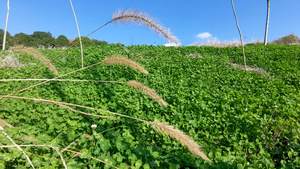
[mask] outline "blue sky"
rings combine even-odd
[[[124,8],[136,8],[141,9],[152,17],[158,19],[163,26],[170,29],[173,34],[178,37],[182,45],[189,45],[198,42],[202,42],[206,40],[203,35],[210,35],[210,38],[216,38],[221,41],[231,41],[239,38],[231,5],[231,0],[188,0],[184,1],[180,0],[111,0],[107,1],[93,0],[86,1],[78,0],[72,0],[77,17],[81,34],[82,36],[86,35],[98,27],[110,20],[112,15],[116,10]],[[68,0],[53,0],[49,1],[41,0],[12,0],[10,3],[10,12],[8,26],[8,30],[12,35],[22,32],[27,34],[31,34],[35,31],[40,31],[51,32],[54,37],[61,35],[65,35],[68,39],[73,39],[78,36],[71,8]],[[293,33],[300,37],[300,0],[271,0],[271,8],[268,40],[271,41]],[[168,43],[168,41],[147,28],[139,26],[119,24],[110,24],[89,37],[92,39],[104,40],[110,43],[122,43],[126,45],[138,45],[146,44],[150,45],[155,43],[159,45]],[[267,0],[234,0],[235,6],[243,36],[249,41],[258,40],[263,40],[265,27],[267,3]],[[4,29],[5,25],[6,11],[6,0],[0,0],[0,28]]]

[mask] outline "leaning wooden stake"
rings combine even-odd
[[[23,153],[27,160],[30,164],[32,168],[35,168],[32,163],[30,159],[19,145],[16,144],[8,135],[5,131],[1,125],[0,128],[0,129],[6,138],[8,138],[17,148],[19,150]]]
[[[5,50],[6,38],[7,33],[7,29],[9,14],[9,0],[7,0],[7,11],[6,22],[5,29],[4,33],[3,40],[2,50]]]
[[[245,71],[247,71],[246,64],[246,59],[244,47],[242,35],[238,22],[238,20],[235,10],[233,0],[231,0],[232,7],[235,17],[237,28],[238,30],[240,35],[241,45],[243,53],[244,63],[244,67]]]
[[[82,42],[81,38],[78,24],[76,16],[72,3],[72,1],[70,0],[70,4],[72,9],[75,21],[78,33],[80,43],[81,53],[82,67],[83,69],[83,51]]]

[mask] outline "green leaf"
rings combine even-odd
[[[142,164],[142,160],[138,160],[137,162],[136,160],[135,166],[136,168],[140,168],[141,167],[143,163]]]

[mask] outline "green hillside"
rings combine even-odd
[[[241,48],[190,47],[136,46],[129,46],[126,51],[118,45],[103,45],[84,49],[84,65],[88,66],[102,61],[106,56],[122,55],[136,61],[148,70],[149,74],[145,75],[127,67],[118,65],[110,66],[101,64],[64,77],[66,79],[94,80],[124,82],[131,80],[137,80],[152,88],[169,104],[165,108],[141,92],[124,83],[53,81],[17,94],[16,96],[31,98],[38,98],[76,104],[114,112],[149,121],[158,121],[170,124],[185,132],[203,148],[204,152],[212,162],[205,161],[189,152],[187,148],[171,138],[160,134],[148,124],[131,119],[83,108],[70,107],[83,112],[114,117],[121,120],[116,120],[82,115],[52,104],[43,103],[20,99],[9,99],[0,110],[0,118],[11,124],[13,128],[4,127],[5,131],[18,145],[51,145],[63,149],[76,140],[76,144],[71,145],[70,150],[77,151],[104,161],[114,166],[121,168],[128,166],[132,168],[275,168],[300,168],[300,160],[299,156],[300,148],[300,123],[299,119],[300,107],[300,46],[252,45],[246,46],[247,65],[253,68],[260,68],[260,73],[234,68],[233,64],[243,64]],[[56,151],[47,147],[22,147],[37,168],[63,168],[62,163]],[[0,79],[27,79],[43,65],[32,56],[25,54],[19,54],[19,61],[24,64],[36,62],[37,66],[24,66],[20,68],[0,67]],[[61,75],[81,68],[80,49],[76,48],[69,50],[53,62]],[[0,165],[9,168],[25,168],[30,166],[21,152],[15,148],[0,148]],[[62,155],[66,161],[68,168],[109,168],[109,166],[88,157],[65,151]],[[5,82],[0,82],[0,96],[12,94],[23,82],[17,81]],[[40,79],[46,79],[56,77],[49,69],[45,69],[33,78]],[[58,49],[40,51],[50,59],[63,51]],[[1,145],[13,145],[4,135],[0,134]],[[23,88],[38,83],[30,80]],[[7,98],[1,98],[0,103],[2,105]],[[98,125],[95,130],[90,127],[94,124]],[[32,137],[31,139],[24,139],[24,135]],[[2,53],[2,58],[10,53]]]

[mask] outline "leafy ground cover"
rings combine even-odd
[[[300,46],[268,46],[254,45],[246,47],[247,65],[261,67],[271,76],[263,76],[254,72],[248,72],[232,67],[230,63],[242,63],[242,53],[240,48],[190,47],[134,46],[128,47],[129,53],[118,45],[105,45],[84,49],[85,66],[93,64],[103,60],[105,56],[122,55],[129,57],[139,62],[149,71],[149,75],[144,75],[128,68],[120,66],[109,66],[101,65],[64,77],[68,79],[80,79],[118,81],[125,82],[129,80],[137,80],[154,89],[169,103],[168,107],[163,107],[136,90],[125,84],[120,84],[89,82],[50,82],[18,94],[23,97],[40,98],[78,104],[107,110],[151,121],[157,120],[169,123],[189,134],[198,144],[203,146],[204,151],[213,162],[208,162],[194,156],[184,147],[170,138],[158,134],[148,125],[124,118],[120,121],[80,115],[54,105],[22,100],[10,99],[0,110],[0,117],[14,126],[14,128],[5,128],[7,133],[20,145],[24,144],[49,145],[64,148],[78,138],[78,142],[72,148],[121,168],[128,166],[134,168],[300,168],[299,154],[300,150],[299,140],[300,126],[299,116],[300,108],[299,80],[300,72]],[[24,147],[36,167],[45,168],[61,168],[62,164],[57,153],[49,148],[29,147]],[[24,54],[20,54],[20,63],[37,63],[37,65],[18,68],[0,68],[0,79],[8,79],[27,78],[42,66],[36,59]],[[68,51],[52,63],[58,68],[60,75],[81,67],[80,49],[76,48]],[[4,149],[0,150],[0,165],[9,168],[25,168],[30,166],[22,155],[17,149]],[[70,152],[63,152],[69,168],[108,168],[110,167],[90,158],[81,155],[77,156]],[[22,82],[0,82],[0,95],[7,95],[12,93]],[[62,50],[44,50],[43,53],[50,59],[59,54]],[[36,78],[51,78],[55,77],[50,71],[45,69]],[[1,134],[0,139],[2,145],[12,144]],[[96,114],[100,112],[82,109],[81,111]],[[21,139],[25,136],[30,136],[37,139]],[[91,124],[97,124],[97,129],[91,129]],[[28,86],[38,82],[28,82]],[[5,100],[1,98],[0,105]],[[94,136],[90,139],[87,135]]]

